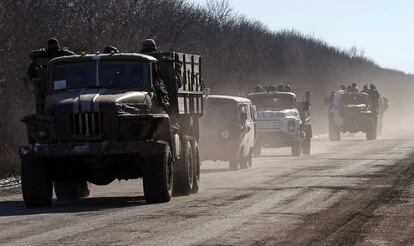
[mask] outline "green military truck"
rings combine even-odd
[[[87,182],[99,185],[106,185],[117,179],[124,180],[142,178],[145,198],[148,203],[168,202],[173,194],[186,195],[197,192],[199,187],[200,171],[199,149],[198,145],[199,133],[199,119],[203,114],[203,86],[201,74],[201,57],[194,55],[173,52],[169,53],[155,53],[151,56],[133,53],[89,54],[69,56],[52,59],[47,65],[46,76],[35,83],[39,89],[37,100],[41,108],[36,114],[27,116],[23,120],[27,126],[29,145],[19,147],[22,164],[22,191],[25,204],[29,207],[51,206],[53,187],[58,199],[78,199],[89,195]]]

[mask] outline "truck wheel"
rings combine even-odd
[[[147,203],[161,203],[170,201],[172,193],[173,183],[173,164],[171,151],[168,143],[164,143],[164,148],[163,152],[156,157],[154,161],[150,161],[145,163],[143,173],[143,179],[144,195]]]
[[[260,156],[261,154],[261,147],[259,146],[255,146],[253,149],[253,154],[256,156]]]
[[[329,120],[329,140],[332,141],[340,141],[341,139],[341,134],[339,130],[335,125],[336,124],[332,121],[334,120]]]
[[[194,141],[193,145],[194,161],[194,177],[193,182],[192,193],[197,193],[199,189],[200,183],[200,160],[199,149],[197,141]]]
[[[301,156],[302,152],[302,149],[301,142],[302,141],[299,140],[295,141],[291,147],[291,152],[292,156]]]
[[[54,186],[55,192],[57,199],[62,200],[74,200],[82,198],[88,197],[90,193],[87,182],[85,181],[82,181],[78,182],[54,182]]]
[[[312,139],[308,138],[307,139],[306,138],[302,144],[302,149],[303,155],[310,155],[311,151],[311,140]]]
[[[194,160],[192,148],[189,140],[185,140],[183,148],[183,157],[175,163],[174,172],[174,186],[173,194],[178,196],[179,195],[189,195],[193,189],[194,179]]]
[[[29,159],[23,158],[21,164],[21,181],[22,193],[25,205],[28,207],[35,207],[50,206],[51,204],[53,192],[53,186],[52,179],[49,174],[47,168],[47,163],[40,159]]]

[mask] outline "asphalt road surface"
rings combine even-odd
[[[359,136],[346,138],[340,142],[330,142],[323,138],[315,140],[313,144],[313,155],[309,157],[291,157],[289,149],[265,149],[263,157],[255,158],[251,170],[228,171],[226,163],[204,162],[202,166],[202,185],[199,194],[186,197],[177,197],[167,204],[147,205],[144,200],[140,181],[114,182],[109,186],[98,187],[93,186],[90,198],[72,202],[55,202],[52,208],[26,209],[19,194],[0,197],[0,244],[5,245],[414,245],[414,142],[414,135],[405,136],[389,134],[376,141],[365,141]]]

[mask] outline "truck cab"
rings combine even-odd
[[[200,71],[201,59],[197,56],[178,53],[160,53],[157,57],[133,53],[119,53],[115,54],[87,54],[63,57],[52,59],[47,66],[47,75],[37,99],[41,108],[36,114],[27,116],[23,120],[27,126],[29,145],[20,147],[20,154],[22,162],[22,191],[24,200],[27,206],[47,206],[51,204],[53,185],[58,199],[76,199],[89,195],[87,181],[99,185],[106,185],[116,179],[127,179],[143,178],[145,199],[150,203],[168,202],[172,194],[187,195],[198,191],[199,181],[198,119],[203,115],[203,88]]]
[[[309,110],[310,106],[309,99],[310,94],[307,93],[307,99],[303,102],[297,102],[296,94],[291,92],[260,92],[250,94],[248,97],[256,107],[257,111],[257,120],[256,122],[258,134],[255,150],[255,154],[260,155],[262,147],[268,147],[274,148],[287,147],[291,147],[291,152],[293,156],[299,156],[303,153],[307,155],[310,154],[310,144],[312,135],[312,131],[310,123],[310,115]]]
[[[246,98],[229,96],[215,95],[209,95],[205,101],[205,116],[201,122],[201,127],[200,131],[202,152],[201,151],[202,160],[224,161],[228,161],[230,169],[235,170],[252,166],[252,157],[256,135],[254,122],[255,116],[255,110],[250,100]]]

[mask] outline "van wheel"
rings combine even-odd
[[[194,177],[193,182],[192,193],[197,193],[199,189],[200,183],[200,160],[199,149],[197,141],[194,141],[193,144],[194,162]]]
[[[27,207],[35,207],[50,206],[51,204],[53,192],[53,184],[52,179],[49,174],[47,168],[47,164],[45,160],[39,159],[35,159],[23,158],[21,164],[21,185],[24,202]]]
[[[300,142],[300,140],[296,140],[291,147],[291,152],[292,156],[301,156],[302,152],[301,140]]]
[[[194,179],[194,160],[192,148],[190,141],[188,139],[184,139],[183,154],[182,158],[176,162],[174,170],[174,185],[173,194],[177,196],[182,195],[189,195],[193,189]]]
[[[86,181],[83,181],[79,182],[54,182],[54,186],[55,192],[57,199],[62,200],[74,200],[82,198],[88,197],[90,193],[87,182]]]
[[[144,195],[147,203],[161,203],[170,201],[172,193],[173,183],[173,164],[171,151],[168,143],[163,143],[164,147],[163,151],[153,161],[149,161],[145,163],[143,171],[143,179]]]

